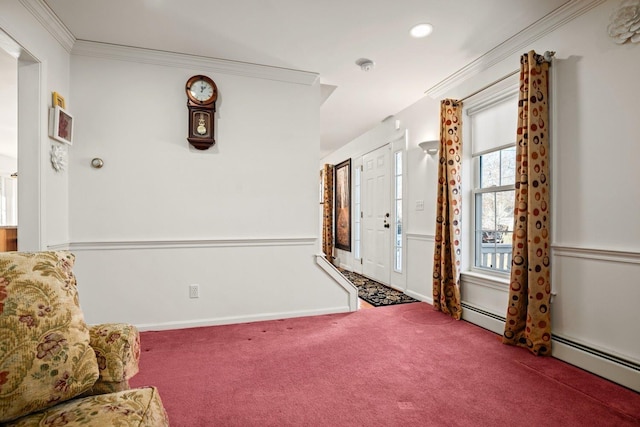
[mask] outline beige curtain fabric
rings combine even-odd
[[[444,312],[459,320],[461,316],[460,293],[461,226],[461,175],[462,135],[462,102],[446,99],[441,102],[441,120],[437,198],[436,225],[433,272],[433,303],[434,309]]]
[[[504,343],[525,347],[537,355],[549,355],[551,351],[551,331],[550,308],[551,284],[550,274],[549,189],[549,123],[548,100],[548,75],[549,63],[541,56],[532,51],[521,57],[520,86],[516,156],[516,171],[513,250],[510,284],[509,303],[503,339]]]
[[[333,222],[334,186],[334,166],[329,164],[325,164],[323,170],[323,239],[322,243],[323,251],[327,260],[331,263],[333,260]]]

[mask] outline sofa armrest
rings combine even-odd
[[[139,333],[136,327],[128,324],[115,323],[90,325],[90,344],[96,354],[99,370],[99,377],[89,394],[100,394],[130,389],[128,380],[138,372],[138,365],[140,354],[140,340]]]

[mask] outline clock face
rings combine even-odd
[[[195,99],[201,102],[208,100],[212,98],[214,94],[214,89],[212,85],[207,80],[199,79],[192,83],[190,89],[191,96]]]

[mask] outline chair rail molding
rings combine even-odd
[[[48,246],[48,250],[94,251],[95,250],[132,250],[165,249],[204,248],[249,247],[294,246],[310,246],[316,244],[318,238],[311,236],[305,236],[303,237],[252,238],[197,239],[187,240],[148,240],[126,241],[92,241],[63,243]]]
[[[418,240],[423,241],[434,242],[435,240],[435,236],[430,234],[416,233],[407,233],[406,236],[408,240]]]
[[[621,263],[640,264],[640,252],[636,251],[625,251],[608,249],[594,248],[590,248],[578,246],[558,245],[553,243],[552,248],[552,256],[565,257],[580,258],[603,261]]]

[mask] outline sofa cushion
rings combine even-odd
[[[107,394],[75,399],[37,413],[32,414],[7,424],[6,427],[58,426],[70,427],[79,426],[122,427],[126,426],[147,427],[160,427],[169,426],[168,419],[157,391],[154,387],[148,387]]]
[[[108,323],[89,326],[90,336],[90,344],[96,354],[99,368],[99,378],[87,394],[102,394],[129,389],[129,380],[137,373],[139,368],[138,364],[140,356],[140,337],[137,328],[133,325],[122,323]]]
[[[82,393],[91,387],[98,377],[98,364],[93,350],[89,344],[89,332],[80,309],[75,277],[72,271],[75,258],[73,254],[66,252],[10,253],[0,253],[0,423],[58,404]]]

